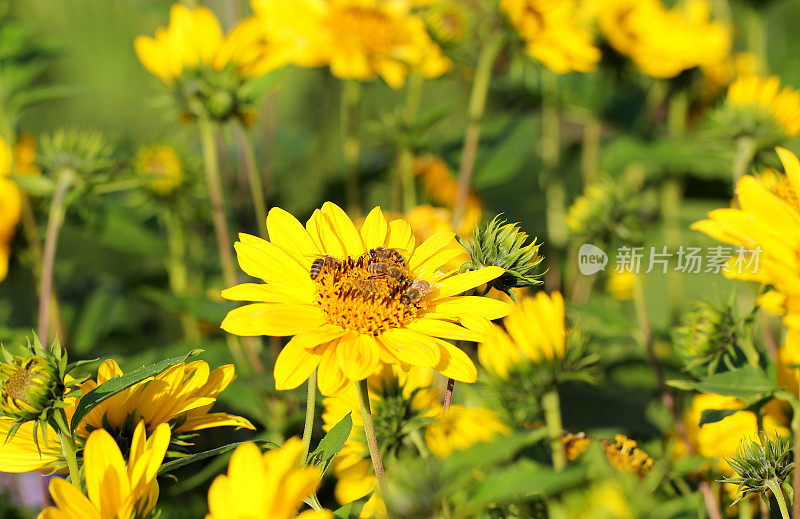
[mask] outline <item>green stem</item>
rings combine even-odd
[[[403,146],[399,153],[397,161],[397,169],[401,178],[402,190],[402,207],[404,214],[416,205],[416,188],[414,180],[413,165],[413,153],[408,146]]]
[[[743,33],[745,37],[747,49],[755,55],[758,60],[759,66],[759,73],[764,74],[768,72],[767,61],[767,43],[764,17],[761,11],[761,7],[751,3],[745,3],[743,15],[743,24],[745,29]]]
[[[222,270],[224,282],[227,287],[234,285],[236,281],[234,262],[230,243],[231,237],[227,221],[223,193],[222,181],[219,168],[215,137],[215,125],[209,118],[199,118],[198,127],[201,139],[204,167],[206,175],[209,198],[212,208],[213,223]],[[255,341],[249,338],[242,342],[239,338],[228,334],[226,341],[231,353],[238,363],[258,372],[264,370],[259,358]],[[242,347],[243,342],[247,348]]]
[[[57,180],[55,190],[50,205],[42,263],[42,274],[39,307],[38,336],[42,345],[47,349],[48,339],[49,312],[51,304],[51,295],[53,291],[53,275],[59,231],[63,222],[66,210],[66,197],[74,176],[74,171],[67,169],[62,169],[56,173]]]
[[[561,257],[568,238],[568,229],[566,225],[566,190],[558,170],[561,152],[561,116],[558,95],[558,75],[547,70],[543,70],[541,78],[542,83],[541,132],[540,154],[542,162],[542,174],[540,179],[544,186],[547,236],[549,244],[547,253],[550,267],[545,280],[548,288],[552,290],[561,289]]]
[[[168,250],[168,270],[170,290],[177,296],[186,296],[188,292],[188,272],[186,264],[186,243],[183,225],[175,210],[171,207],[164,207],[162,215],[167,234]],[[189,312],[181,310],[179,315],[185,339],[190,342],[197,343],[202,339],[197,319]]]
[[[430,453],[427,447],[421,434],[419,429],[416,429],[409,434],[410,439],[411,439],[418,451],[420,455],[424,460],[430,457]]]
[[[778,481],[774,479],[771,479],[766,482],[767,487],[771,490],[777,501],[781,513],[782,519],[790,519],[790,517],[783,492]]]
[[[739,501],[738,506],[738,519],[753,519],[753,504],[750,499]]]
[[[374,427],[370,406],[367,381],[362,379],[356,383],[362,418],[366,438],[375,474],[378,481],[380,492],[382,496],[386,495],[385,488],[386,480],[384,467],[381,458]]]
[[[541,402],[543,408],[548,438],[550,446],[553,466],[556,471],[562,471],[566,466],[566,456],[564,446],[562,439],[563,430],[559,397],[556,387],[543,394]]]
[[[600,142],[602,134],[602,123],[594,113],[590,113],[585,116],[584,122],[582,146],[581,167],[584,187],[597,181],[598,177]]]
[[[262,238],[267,239],[266,217],[267,211],[263,182],[259,173],[253,144],[252,137],[243,125],[239,124],[236,128],[237,140],[243,156],[254,212],[259,234]]]
[[[794,467],[792,480],[793,498],[793,518],[797,519],[800,518],[800,470],[796,467],[800,467],[800,413],[797,406],[795,406],[794,415],[792,424],[794,436]],[[800,382],[800,377],[797,378]]]
[[[306,410],[306,414],[303,434],[302,438],[303,448],[303,454],[302,458],[304,466],[306,464],[310,448],[310,444],[313,431],[316,407],[316,398],[317,372],[314,370],[308,380]]]
[[[59,415],[56,417],[55,424],[57,428],[62,449],[64,455],[68,466],[70,481],[75,487],[83,490],[77,460],[77,451],[72,433],[69,429],[68,421],[65,413],[63,409],[58,411]]]
[[[360,113],[361,83],[356,80],[345,80],[341,96],[341,119],[343,142],[343,152],[347,173],[346,187],[347,205],[352,216],[360,215],[360,197],[359,178],[360,156]]]
[[[664,223],[664,243],[670,251],[674,251],[680,247],[682,238],[681,211],[683,195],[683,181],[678,175],[667,176],[662,189],[662,216]],[[669,103],[668,120],[669,132],[672,137],[678,139],[685,138],[687,127],[687,121],[689,106],[689,98],[688,93],[684,88],[672,94]],[[673,323],[680,318],[683,297],[683,278],[679,272],[671,268],[667,274],[670,317]]]
[[[492,72],[493,64],[503,45],[503,38],[501,33],[493,33],[480,52],[471,91],[468,112],[468,121],[463,143],[461,161],[458,176],[458,187],[456,201],[453,209],[452,222],[454,228],[457,228],[465,213],[480,137],[482,120],[484,113]]]
[[[748,136],[743,136],[738,138],[736,145],[736,151],[732,168],[732,177],[734,188],[740,179],[746,172],[756,154],[757,148],[756,140]]]

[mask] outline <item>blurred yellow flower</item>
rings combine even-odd
[[[156,193],[163,196],[170,194],[182,183],[184,174],[183,165],[173,146],[163,145],[144,146],[137,152],[134,163],[136,173],[150,179],[149,186]]]
[[[708,97],[713,97],[723,91],[736,79],[740,77],[758,75],[760,71],[760,67],[758,57],[754,54],[750,52],[739,52],[732,56],[727,56],[721,61],[701,66],[705,81],[704,90],[704,95]]]
[[[618,272],[614,269],[611,269],[608,274],[607,289],[610,295],[615,299],[622,301],[628,301],[633,299],[635,286],[637,281],[637,274],[632,272]]]
[[[17,139],[14,150],[14,155],[13,166],[15,174],[24,175],[30,175],[35,176],[41,174],[41,170],[36,163],[36,140],[34,136],[30,134],[20,134]]]
[[[379,76],[391,87],[400,88],[411,70],[419,70],[423,76],[431,78],[440,76],[449,70],[451,64],[427,32],[424,21],[411,12],[412,5],[405,1],[389,0],[252,0],[253,9],[272,38],[290,49],[293,63],[303,66],[328,66],[333,75],[340,78],[367,81]]]
[[[303,448],[301,440],[295,437],[287,440],[281,448],[262,453],[254,443],[246,443],[237,447],[230,460],[227,474],[217,476],[210,486],[208,496],[209,512],[205,519],[290,519],[296,517],[300,519],[328,519],[334,516],[329,510],[318,511],[308,510],[296,515],[304,500],[314,494],[322,477],[318,466],[303,466]]]
[[[777,381],[779,386],[797,395],[800,382],[800,370],[788,367],[792,365],[800,365],[800,334],[794,330],[789,330],[786,336],[784,344],[779,349],[776,361],[777,367]]]
[[[134,43],[136,54],[145,68],[169,86],[190,70],[205,68],[219,71],[232,64],[239,77],[250,77],[262,75],[287,63],[288,55],[268,41],[259,21],[253,17],[248,17],[237,24],[227,35],[223,35],[221,27],[213,12],[204,7],[190,9],[179,2],[171,7],[169,25],[156,30],[155,37],[139,36]]]
[[[57,432],[48,424],[46,433],[40,429],[37,435],[38,441],[38,449],[33,437],[33,421],[29,421],[22,424],[15,435],[10,440],[0,442],[0,472],[18,473],[29,472],[39,472],[48,473],[66,468],[66,464]],[[3,416],[0,419],[0,438],[7,438],[14,419]]]
[[[549,296],[543,292],[538,292],[535,296],[524,298],[517,303],[510,315],[503,320],[504,331],[500,326],[492,325],[485,335],[485,340],[478,345],[478,358],[485,369],[503,378],[507,378],[515,366],[523,362],[537,362],[562,358],[565,353],[565,341],[566,337],[565,324],[564,301],[560,292],[554,292]]]
[[[699,426],[703,410],[711,409],[736,409],[744,406],[744,402],[734,397],[706,393],[694,395],[690,407],[685,411],[682,419],[689,441],[697,454],[705,457],[718,459],[718,470],[730,475],[731,470],[725,459],[735,454],[742,439],[756,439],[759,431],[756,415],[749,411],[740,411],[726,417],[720,421]],[[786,436],[790,433],[784,422],[784,418],[775,400],[764,408],[762,430],[771,437],[778,435]]]
[[[658,78],[671,78],[686,70],[718,63],[728,56],[731,45],[731,31],[727,24],[711,19],[711,3],[707,0],[687,0],[669,9],[659,0],[609,0],[599,12],[598,22],[602,33],[614,49],[630,58],[643,73]]]
[[[592,484],[587,490],[576,491],[566,494],[560,502],[554,502],[548,508],[549,518],[554,519],[569,519],[582,518],[603,519],[632,519],[636,516],[631,509],[631,505],[623,492],[623,488],[618,481],[608,480]]]
[[[452,210],[457,202],[458,192],[458,184],[457,179],[445,161],[439,157],[432,155],[424,155],[415,158],[413,165],[414,175],[420,177],[426,192],[434,202],[441,204]],[[467,198],[464,218],[456,231],[463,235],[473,233],[482,211],[482,204],[475,192],[469,191]]]
[[[159,425],[148,440],[143,423],[139,423],[134,430],[127,466],[119,447],[105,430],[94,431],[87,440],[84,452],[84,470],[88,498],[77,488],[63,479],[56,477],[51,480],[50,491],[56,506],[44,509],[39,515],[38,519],[88,519],[145,518],[155,506],[159,492],[156,476],[170,442],[170,427],[166,424]]]
[[[392,365],[368,378],[369,397],[379,443],[383,451],[395,453],[411,444],[416,445],[418,449],[428,449],[434,456],[447,457],[452,451],[465,449],[477,443],[490,441],[499,434],[508,434],[509,430],[492,410],[454,405],[444,415],[439,392],[435,390],[432,369],[411,367],[407,370]],[[349,412],[353,421],[351,434],[342,450],[333,461],[333,469],[338,481],[335,490],[336,499],[342,504],[357,500],[373,492],[362,511],[360,517],[382,517],[386,515],[384,504],[377,491],[378,485],[367,449],[357,392],[354,387],[348,387],[344,391],[323,400],[323,427],[327,432]],[[420,429],[410,433],[405,426],[422,418],[428,418],[428,424],[420,423]]]
[[[727,103],[732,106],[757,110],[773,120],[783,131],[787,136],[791,137],[800,133],[800,92],[788,86],[781,89],[781,82],[779,76],[772,76],[765,78],[752,75],[740,77],[730,85],[727,94]]]
[[[708,219],[696,222],[690,227],[722,242],[752,250],[760,249],[757,272],[732,268],[725,272],[726,277],[760,282],[774,288],[758,298],[757,303],[768,311],[784,316],[784,324],[795,330],[800,330],[800,207],[796,206],[800,190],[800,162],[795,155],[783,148],[776,148],[777,152],[783,164],[788,181],[771,182],[772,189],[754,177],[745,174],[737,183],[737,192],[740,208],[724,208],[709,212]]]
[[[387,222],[378,206],[370,212],[359,231],[341,208],[328,202],[314,212],[304,228],[292,215],[278,208],[269,211],[267,226],[271,242],[243,233],[235,246],[241,268],[249,275],[262,279],[266,284],[244,283],[223,291],[224,298],[254,302],[230,311],[220,326],[229,333],[244,336],[294,336],[281,351],[274,365],[276,389],[293,389],[302,383],[318,368],[318,386],[324,395],[335,394],[350,383],[364,379],[386,364],[405,364],[433,368],[456,381],[475,382],[476,368],[467,355],[444,339],[480,340],[481,333],[473,328],[479,320],[503,317],[511,310],[508,304],[488,298],[458,295],[502,275],[503,268],[489,267],[468,273],[440,272],[439,268],[462,252],[453,243],[453,233],[444,230],[417,246],[410,224],[400,219]]]
[[[571,71],[588,72],[594,69],[601,56],[600,50],[593,44],[594,36],[588,25],[579,23],[585,19],[579,15],[579,5],[573,0],[500,0],[500,7],[525,43],[526,53],[560,75]]]
[[[13,157],[11,148],[6,141],[0,138],[0,282],[7,276],[10,254],[9,244],[14,234],[15,229],[21,218],[23,205],[23,194],[15,182],[8,177],[12,172]]]
[[[225,413],[209,413],[219,394],[235,379],[234,365],[227,365],[211,370],[206,362],[195,361],[187,364],[180,363],[151,378],[138,383],[107,399],[92,409],[78,425],[76,435],[86,438],[92,430],[110,428],[112,432],[122,432],[131,421],[144,424],[148,432],[153,432],[161,423],[168,423],[173,426],[173,436],[214,427],[231,426],[239,428],[255,429],[247,419]],[[124,374],[115,361],[109,359],[102,363],[98,370],[97,381],[89,380],[81,385],[82,395],[87,393],[112,378]],[[73,408],[66,410],[69,420],[74,412]]]

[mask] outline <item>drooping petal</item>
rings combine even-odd
[[[294,389],[307,380],[320,363],[322,356],[322,352],[306,348],[299,342],[292,340],[281,350],[275,362],[274,371],[275,384],[277,390],[285,390]]]
[[[334,395],[346,387],[351,381],[344,373],[341,369],[336,349],[338,346],[338,342],[328,346],[323,354],[318,370],[318,386],[322,394],[326,396],[330,396]]]
[[[394,328],[386,331],[378,337],[379,340],[390,353],[402,362],[416,366],[427,367],[432,367],[438,364],[439,360],[440,350],[438,345],[432,338],[420,333],[404,328]]]
[[[440,340],[436,340],[440,347],[440,362],[433,368],[438,372],[447,377],[460,382],[473,383],[477,380],[477,369],[475,365],[468,355],[459,348],[446,341]]]

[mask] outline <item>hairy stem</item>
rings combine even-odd
[[[73,437],[68,424],[66,414],[62,408],[55,417],[55,423],[58,433],[63,452],[68,466],[70,482],[77,488],[84,489],[80,479],[80,474],[77,461],[77,451]]]
[[[767,487],[771,490],[777,501],[781,513],[782,519],[790,519],[790,517],[786,503],[783,491],[779,483],[776,479],[771,479],[766,481]]]
[[[59,232],[64,219],[66,209],[65,199],[75,173],[68,169],[63,169],[56,173],[57,178],[56,187],[50,205],[42,263],[42,270],[41,289],[39,305],[39,312],[38,331],[39,339],[43,346],[47,347],[48,336],[49,314],[51,303],[51,295],[53,291],[53,273],[56,256],[56,251]]]
[[[317,372],[314,370],[308,380],[305,424],[302,438],[303,450],[302,463],[306,464],[310,448],[310,444],[313,431],[316,407],[316,398]]]
[[[473,80],[469,103],[467,128],[464,137],[461,160],[458,176],[458,189],[452,217],[453,227],[457,227],[464,215],[472,179],[475,162],[477,155],[482,123],[494,61],[502,48],[503,39],[500,33],[492,34],[481,50]]]
[[[562,436],[563,430],[559,396],[556,387],[543,394],[541,403],[543,408],[548,438],[550,446],[554,470],[561,471],[566,467],[566,456]]]
[[[381,458],[374,427],[370,406],[367,381],[365,379],[356,383],[362,418],[367,442],[373,466],[378,482],[381,494],[385,497],[385,490],[386,480],[384,467]]]

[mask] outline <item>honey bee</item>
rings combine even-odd
[[[411,285],[401,297],[401,303],[408,305],[418,303],[428,292],[430,288],[430,284],[426,281],[422,280],[414,280]]]
[[[325,255],[315,259],[312,263],[310,269],[310,278],[315,281],[325,267],[332,267],[337,264],[337,260],[333,256],[329,255]]]
[[[399,250],[394,248],[377,247],[370,250],[369,253],[373,262],[385,262],[390,261],[395,264],[401,266],[405,266],[405,261],[401,254],[397,251]]]
[[[376,262],[368,265],[366,270],[370,274],[372,278],[377,277],[387,277],[398,281],[402,279],[404,275],[404,273],[402,269],[396,266],[390,266],[389,264],[382,262]]]

